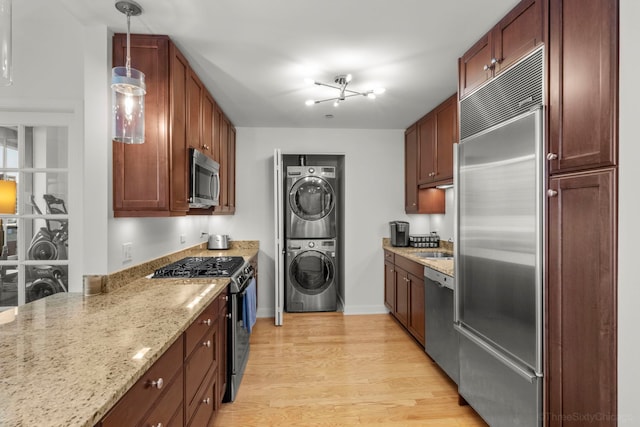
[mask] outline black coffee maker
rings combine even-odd
[[[404,247],[408,246],[409,242],[409,223],[405,221],[389,221],[390,228],[390,232],[391,246]]]

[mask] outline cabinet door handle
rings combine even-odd
[[[557,196],[558,192],[554,190],[550,189],[548,189],[547,192],[548,197],[553,197]]]
[[[151,380],[149,381],[149,385],[154,388],[160,389],[163,387],[164,383],[163,378],[162,379],[161,377],[156,380]]]
[[[212,398],[208,397],[204,399],[203,398],[202,403],[203,403],[207,405],[209,405],[211,403],[211,399]]]
[[[558,157],[559,156],[555,153],[548,153],[547,156],[547,160],[556,160]]]
[[[207,340],[207,341],[202,343],[203,346],[210,348],[211,346],[211,340]]]
[[[208,326],[211,326],[212,322],[212,320],[210,319],[206,319],[208,320],[203,320],[201,323]]]

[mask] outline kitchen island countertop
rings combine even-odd
[[[228,285],[230,279],[155,279],[139,276],[119,286],[110,292],[91,296],[84,296],[80,293],[61,293],[0,313],[0,426],[94,426],[108,411],[187,328],[197,317]],[[216,251],[197,249],[181,252],[178,256],[206,256],[239,255],[248,260],[258,253],[257,247]]]

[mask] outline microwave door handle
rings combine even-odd
[[[219,203],[220,183],[219,173],[214,173],[211,178],[210,185],[210,189],[212,194],[215,201]]]

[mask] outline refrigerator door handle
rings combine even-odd
[[[470,331],[461,323],[454,324],[454,328],[465,337],[473,342],[498,360],[513,371],[529,382],[534,383],[538,377],[542,377],[542,375],[524,367],[510,359]]]
[[[454,236],[453,254],[454,258],[454,276],[456,279],[453,286],[454,296],[454,325],[459,325],[460,321],[460,314],[459,310],[461,302],[460,299],[460,293],[458,283],[461,274],[459,252],[459,143],[457,144],[453,144],[453,179],[454,207],[453,214]]]

